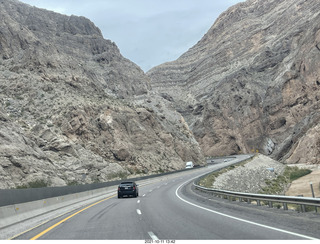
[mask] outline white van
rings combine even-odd
[[[192,161],[190,161],[186,163],[186,169],[189,168],[193,168],[194,166]]]

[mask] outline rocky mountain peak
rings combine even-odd
[[[205,154],[209,156],[224,154],[245,153],[258,151],[289,163],[319,163],[319,137],[313,134],[318,129],[320,116],[319,111],[319,57],[320,28],[318,24],[320,16],[318,1],[290,0],[286,1],[264,0],[248,0],[232,7],[220,15],[208,32],[200,41],[175,61],[163,64],[150,70],[147,74],[151,80],[152,89],[171,97],[173,106],[182,113],[200,144]],[[308,146],[301,142],[309,141]]]

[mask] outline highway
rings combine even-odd
[[[49,220],[45,223],[22,234],[17,235],[15,239],[27,240],[29,239],[48,240],[171,240],[276,240],[304,240],[320,238],[319,225],[320,227],[319,217],[311,217],[306,213],[298,213],[250,205],[246,203],[231,202],[198,192],[193,189],[192,179],[210,171],[223,167],[227,164],[233,163],[236,161],[231,159],[229,161],[192,170],[142,183],[139,186],[139,198],[124,198],[118,199],[116,195],[116,187],[114,194],[106,195],[106,198],[85,208],[81,208],[74,211]]]

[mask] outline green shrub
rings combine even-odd
[[[18,186],[17,189],[33,188],[39,188],[46,187],[49,185],[43,180],[36,180],[32,182],[29,182],[26,184]]]
[[[46,187],[48,186],[46,182],[43,180],[37,180],[33,182],[29,182],[29,187],[32,188],[37,188]]]
[[[67,184],[69,186],[79,185],[78,181],[74,180],[72,181],[68,181]]]
[[[121,180],[129,178],[128,177],[128,176],[126,172],[119,172],[115,173],[112,173],[108,175],[108,179],[120,178]]]
[[[294,167],[298,169],[296,169],[292,172],[290,174],[290,180],[293,181],[299,178],[311,173],[312,171],[308,169],[299,169],[296,167]]]

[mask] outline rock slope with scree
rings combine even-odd
[[[168,107],[165,99],[150,92],[150,80],[138,66],[122,56],[116,44],[103,38],[100,30],[89,20],[83,17],[63,15],[24,4],[16,0],[0,0],[0,7],[0,188],[12,188],[34,184],[54,186],[99,182],[141,175],[160,173],[185,168],[185,161],[193,160],[197,165],[206,163],[198,143],[181,115],[172,108]]]
[[[231,7],[220,15],[213,25],[200,41],[175,61],[162,64],[147,72],[153,89],[168,98],[174,107],[181,113],[192,130],[205,155],[212,156],[259,152],[286,163],[299,163],[320,164],[320,139],[319,135],[320,107],[320,2],[316,0],[248,0]]]

